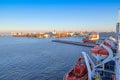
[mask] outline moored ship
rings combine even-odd
[[[83,38],[83,39],[84,44],[86,42],[97,42],[95,41],[99,40],[99,34],[97,33],[89,33],[89,35]]]

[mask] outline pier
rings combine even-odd
[[[77,42],[73,41],[61,40],[52,40],[52,42],[56,42],[68,44],[76,45],[80,46],[93,47],[97,45],[98,44],[93,43],[89,43]]]

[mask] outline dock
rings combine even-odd
[[[68,44],[76,45],[80,46],[93,47],[97,45],[98,44],[93,43],[89,43],[77,42],[73,41],[61,40],[52,40],[52,42],[56,42]]]

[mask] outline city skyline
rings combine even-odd
[[[55,29],[55,30],[60,31],[98,31],[98,32],[102,31],[106,31],[110,32],[111,31],[115,31],[115,27],[118,20],[118,8],[120,8],[120,1],[118,0],[0,0],[0,32],[6,32],[23,31],[27,32],[32,31],[51,31]]]

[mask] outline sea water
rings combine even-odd
[[[0,37],[0,80],[62,80],[65,74],[66,73],[71,69],[72,69],[77,59],[81,54],[82,51],[89,52],[90,48],[88,47],[74,45],[61,43],[53,42],[52,43],[52,38],[46,39],[29,38],[21,37]],[[73,38],[60,38],[64,40],[77,41],[77,42],[81,41],[81,38],[71,37]]]

